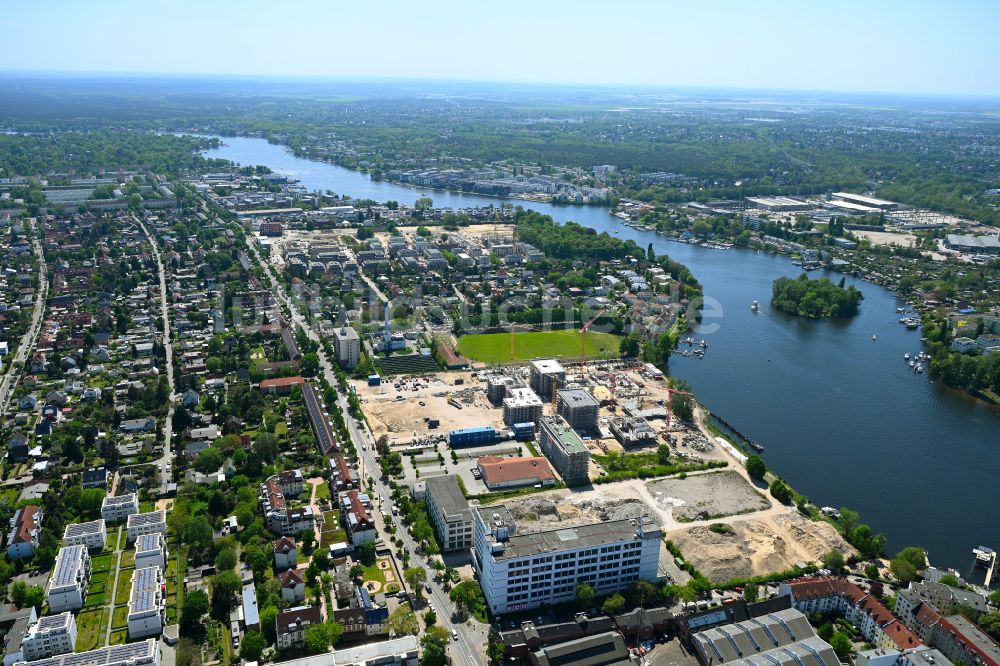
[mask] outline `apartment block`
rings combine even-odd
[[[310,506],[290,508],[285,498],[299,495],[303,488],[303,478],[300,470],[289,470],[271,476],[260,487],[259,503],[268,529],[277,534],[286,535],[298,534],[308,529],[313,529],[315,517]]]
[[[589,479],[589,463],[590,457],[588,449],[579,436],[570,426],[563,417],[558,415],[542,417],[539,439],[540,446],[543,453],[553,465],[566,483],[584,482]]]
[[[82,609],[87,592],[91,570],[91,560],[87,548],[82,545],[64,546],[57,555],[49,583],[47,596],[50,612],[57,612]]]
[[[865,640],[879,648],[905,650],[922,645],[920,638],[886,608],[879,599],[843,577],[818,577],[796,579],[780,583],[778,591],[779,595],[790,595],[793,607],[806,614],[819,613],[837,613],[856,627]]]
[[[276,645],[280,651],[294,646],[303,645],[304,641],[305,630],[310,626],[323,623],[323,619],[320,607],[306,606],[300,606],[278,613],[275,618],[276,628]]]
[[[118,523],[126,520],[128,516],[139,513],[139,503],[138,496],[134,493],[123,495],[105,497],[102,504],[102,517],[106,523]]]
[[[144,641],[104,647],[89,651],[77,653],[69,653],[58,655],[36,661],[30,662],[31,666],[160,666],[160,652],[157,639],[148,639]],[[28,662],[16,662],[15,666],[27,666]]]
[[[578,583],[589,583],[599,597],[623,590],[637,580],[658,581],[658,565],[662,534],[660,527],[648,517],[589,524],[544,531],[519,530],[506,506],[500,504],[471,508],[475,532],[473,560],[487,602],[494,613],[504,613],[573,601]]]
[[[338,362],[342,367],[349,368],[354,368],[359,363],[361,345],[358,333],[351,326],[342,326],[333,330],[333,346]]]
[[[548,400],[552,398],[555,391],[561,386],[565,385],[566,375],[564,367],[557,361],[553,359],[537,359],[529,362],[531,388],[544,400]]]
[[[563,417],[572,428],[579,432],[592,432],[597,430],[598,422],[599,402],[588,392],[581,389],[557,390],[557,414]]]
[[[166,592],[163,570],[159,567],[136,568],[132,577],[132,584],[128,607],[127,624],[129,637],[133,639],[160,635],[165,624]]]
[[[454,475],[443,475],[426,478],[426,496],[427,504],[442,550],[451,551],[467,548],[472,544],[473,529],[471,511]]]
[[[27,661],[35,661],[62,654],[73,653],[77,637],[77,626],[75,618],[72,613],[65,611],[61,613],[42,617],[27,629],[21,641],[21,651],[23,658]]]
[[[102,549],[105,547],[107,539],[106,525],[104,519],[80,523],[75,523],[67,524],[64,531],[63,542],[64,546],[77,545],[83,545],[91,550]]]
[[[163,533],[156,532],[139,536],[135,543],[135,570],[150,567],[157,567],[166,570],[169,555],[165,537]]]
[[[508,388],[506,396],[503,400],[503,418],[505,425],[510,426],[519,423],[539,423],[542,416],[543,404],[541,400],[532,389],[526,387]]]
[[[163,508],[150,512],[129,515],[127,521],[127,534],[129,543],[133,543],[141,536],[151,534],[160,534],[165,536],[167,528],[166,523],[166,512]]]

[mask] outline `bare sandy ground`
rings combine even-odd
[[[375,437],[387,434],[398,444],[430,434],[445,434],[450,429],[484,426],[503,427],[502,411],[491,406],[485,396],[485,383],[471,384],[471,372],[459,373],[440,373],[431,375],[430,379],[386,378],[380,387],[368,387],[366,381],[352,381]],[[429,431],[424,417],[440,420],[438,430]],[[452,397],[461,405],[462,410],[448,403]],[[454,385],[455,378],[464,380],[461,385]],[[397,388],[394,381],[401,385]]]
[[[704,520],[764,510],[770,507],[770,503],[763,494],[754,488],[738,472],[726,470],[716,473],[690,476],[684,480],[675,478],[651,482],[647,486],[659,505],[672,507],[672,515],[680,521]]]
[[[787,569],[801,561],[818,561],[828,552],[835,549],[848,553],[852,550],[829,523],[810,521],[796,512],[791,511],[781,515],[739,520],[728,523],[732,531],[728,534],[718,534],[705,525],[691,527],[668,535],[692,564],[703,574],[715,583],[731,579],[767,574]]]

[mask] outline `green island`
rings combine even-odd
[[[826,278],[811,280],[803,273],[797,278],[779,277],[772,283],[772,305],[785,312],[810,318],[852,317],[857,313],[859,304],[863,297],[861,291],[852,286],[845,288],[843,278],[838,286]]]

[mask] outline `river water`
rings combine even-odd
[[[890,553],[908,544],[925,546],[934,565],[952,567],[968,575],[975,545],[1000,546],[1000,411],[914,374],[902,356],[920,351],[920,332],[907,330],[897,322],[896,308],[904,304],[884,288],[848,277],[865,295],[859,315],[848,321],[812,321],[784,314],[769,306],[771,282],[780,275],[794,276],[800,271],[787,258],[744,250],[712,250],[666,240],[654,233],[626,228],[604,208],[515,202],[561,221],[574,221],[654,249],[687,265],[704,286],[706,299],[716,299],[721,316],[704,323],[718,325],[697,335],[709,344],[704,360],[673,355],[669,371],[691,383],[699,401],[753,439],[764,444],[767,463],[819,506],[848,506],[860,512],[863,520],[888,537]],[[432,196],[435,206],[460,207],[499,205],[497,198],[408,187],[372,180],[365,174],[330,164],[297,158],[262,139],[226,138],[224,147],[206,152],[206,156],[228,159],[244,165],[262,164],[297,179],[309,190],[330,190],[353,197],[411,203],[419,196]],[[753,299],[762,303],[759,314],[750,310]]]

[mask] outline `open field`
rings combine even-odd
[[[488,363],[505,363],[543,357],[560,357],[579,358],[581,341],[579,331],[574,329],[537,332],[464,335],[458,339],[458,353],[467,358]],[[618,358],[621,336],[596,331],[587,333],[585,353],[588,358]]]
[[[737,514],[763,510],[770,507],[770,502],[761,493],[757,491],[736,471],[723,471],[715,473],[692,475],[685,479],[666,479],[648,484],[649,491],[664,505],[672,505],[672,515],[681,521],[707,520]]]

